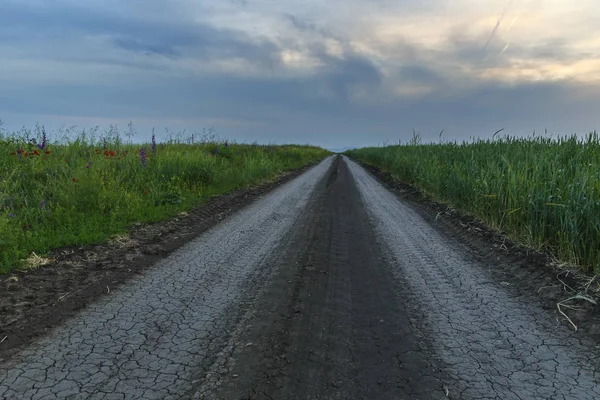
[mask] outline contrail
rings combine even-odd
[[[507,31],[509,31],[512,27],[515,24],[522,14],[527,8],[527,7],[531,1],[532,0],[525,0],[525,1],[522,7],[515,16],[507,28]]]
[[[508,2],[505,6],[500,16],[497,21],[495,26],[492,31],[489,37],[484,46],[483,50],[485,53],[485,51],[495,36],[501,24],[501,23],[505,16],[508,8],[512,2],[512,0],[508,0]]]
[[[526,0],[523,5],[523,6],[515,16],[507,28],[506,32],[509,32],[513,25],[517,22],[521,15],[526,9],[531,0]],[[499,56],[501,55],[507,50],[511,43],[509,42],[508,41],[502,50],[498,55]]]
[[[498,55],[499,56],[503,54],[509,47],[510,46],[510,42],[506,43],[506,44],[502,50]]]

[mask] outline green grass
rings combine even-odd
[[[21,261],[32,253],[43,254],[54,248],[103,242],[113,234],[127,232],[134,223],[159,221],[203,203],[210,197],[272,179],[285,172],[316,162],[329,154],[325,149],[309,146],[287,145],[282,146],[207,142],[196,144],[183,144],[174,139],[165,144],[157,144],[154,151],[150,143],[142,145],[124,145],[117,135],[109,135],[105,150],[104,140],[87,137],[84,131],[76,140],[48,143],[42,149],[27,140],[30,132],[9,135],[0,131],[0,273],[6,273],[21,265]],[[146,167],[142,163],[141,148],[146,153]],[[40,133],[37,142],[41,145]]]
[[[574,136],[555,139],[541,138],[505,138],[498,140],[477,140],[467,143],[419,144],[414,140],[412,144],[347,151],[348,155],[389,173],[396,179],[419,188],[426,194],[455,208],[477,217],[492,227],[498,228],[518,242],[550,253],[562,261],[576,264],[586,271],[600,273],[600,144],[597,133],[593,133],[582,140]]]

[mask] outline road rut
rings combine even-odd
[[[91,307],[42,340],[23,351],[8,365],[0,365],[0,398],[41,399],[53,398],[130,399],[177,399],[190,390],[197,373],[203,364],[208,363],[213,348],[218,346],[230,318],[234,317],[238,305],[243,299],[246,287],[262,280],[262,261],[277,248],[280,237],[293,228],[319,180],[324,176],[332,162],[331,158],[279,188],[248,208],[201,236],[158,264],[155,268],[132,286],[126,286]]]
[[[223,222],[162,261],[134,284],[122,287],[0,366],[0,398],[29,399],[63,398],[124,399],[198,398],[202,399],[600,399],[599,349],[596,343],[573,333],[531,299],[514,296],[495,276],[427,222],[358,165],[345,157],[330,158]]]
[[[427,336],[433,340],[434,350],[447,364],[451,386],[457,398],[478,399],[600,399],[600,353],[598,345],[575,335],[538,305],[523,298],[516,299],[482,266],[472,262],[409,207],[402,203],[356,163],[347,161],[374,225],[376,234],[387,249],[395,276],[413,296],[413,301],[427,325]]]

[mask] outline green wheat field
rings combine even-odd
[[[499,229],[519,243],[548,252],[560,261],[578,265],[587,272],[600,273],[600,143],[598,135],[595,131],[584,138],[573,136],[556,138],[538,137],[523,138],[507,137],[496,140],[475,140],[459,143],[419,144],[417,139],[405,145],[365,148],[348,151],[349,156],[389,173],[396,179],[421,189],[425,194],[479,219],[492,227]]]

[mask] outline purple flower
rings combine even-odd
[[[155,152],[156,152],[156,144],[155,139],[155,135],[153,132],[152,137],[152,151]]]
[[[46,203],[45,201],[41,201],[40,204],[40,209],[43,209],[46,204]]]
[[[43,130],[42,139],[42,143],[37,145],[38,148],[42,150],[44,150],[46,145],[47,139],[46,133],[44,128]]]
[[[14,216],[11,212],[9,215],[10,218],[14,218]]]
[[[142,148],[141,151],[141,162],[144,167],[146,167],[146,153],[144,148]]]
[[[90,165],[91,167],[92,162],[90,161],[89,160],[86,166],[86,169],[89,169]]]

